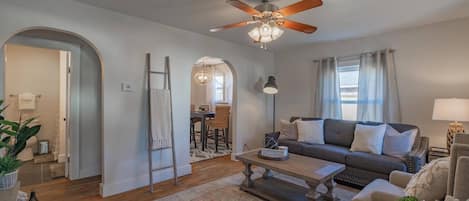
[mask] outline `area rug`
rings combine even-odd
[[[215,144],[214,140],[210,139],[207,140],[207,147],[203,152],[202,149],[201,144],[199,139],[197,139],[197,147],[196,149],[193,142],[191,143],[190,156],[190,163],[202,161],[224,156],[229,155],[230,155],[232,151],[231,148],[231,144],[229,144],[229,148],[228,149],[222,140],[218,146],[218,152],[215,151]]]
[[[227,177],[208,183],[194,187],[167,197],[156,200],[157,201],[263,201],[263,200],[255,196],[240,190],[239,187],[245,176],[240,173],[235,175]],[[337,185],[334,191],[335,195],[342,201],[350,201],[360,190],[341,185]],[[295,178],[280,174],[274,172],[274,177],[307,187],[304,181]],[[259,178],[262,174],[263,170],[260,168],[255,168],[253,178]],[[325,186],[320,186],[318,190],[325,190]]]

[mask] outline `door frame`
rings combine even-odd
[[[79,45],[75,45],[71,43],[62,42],[58,41],[15,35],[8,40],[2,47],[9,44],[13,44],[29,46],[41,48],[53,49],[71,52],[70,72],[68,77],[70,78],[67,82],[71,83],[67,87],[67,107],[66,112],[67,110],[66,147],[66,152],[68,160],[66,160],[66,167],[68,167],[68,178],[71,180],[81,179],[79,170],[80,164],[79,158],[80,150],[79,152],[80,143],[79,139],[80,135],[79,128],[80,122],[79,122],[80,78],[79,68],[80,66],[81,49]],[[3,71],[5,66],[3,64]]]

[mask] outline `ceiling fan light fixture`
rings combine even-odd
[[[268,43],[281,37],[284,32],[284,31],[277,26],[266,23],[263,23],[261,26],[255,27],[250,31],[249,30],[248,34],[254,41],[264,43]]]
[[[273,41],[271,37],[270,36],[268,37],[261,37],[259,41],[259,42],[264,43],[268,43]]]
[[[241,0],[227,0],[227,3],[245,12],[251,16],[252,20],[227,25],[210,30],[213,32],[259,23],[261,24],[247,33],[255,43],[261,43],[261,48],[266,48],[266,44],[281,37],[284,32],[284,30],[280,28],[289,29],[307,34],[313,34],[317,29],[317,27],[286,19],[288,16],[314,8],[321,6],[323,4],[322,0],[302,0],[287,6],[280,8],[269,1],[271,0],[262,0],[262,3],[254,7],[252,7]]]
[[[269,24],[265,23],[261,25],[260,28],[260,33],[261,37],[270,37],[272,34],[272,28]]]
[[[274,26],[272,29],[272,35],[271,33],[272,39],[273,40],[275,40],[279,38],[283,35],[284,31],[277,26]]]
[[[257,27],[253,28],[250,32],[249,30],[248,34],[252,40],[253,39],[255,41],[259,41],[260,39],[260,35],[261,37],[259,27]]]

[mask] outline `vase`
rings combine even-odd
[[[16,171],[3,175],[5,176],[0,176],[0,190],[6,190],[15,187],[16,184],[18,179],[18,170],[14,170]]]

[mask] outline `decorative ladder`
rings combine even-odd
[[[173,113],[172,104],[172,99],[170,65],[170,58],[166,55],[165,60],[164,72],[154,71],[151,68],[151,54],[147,52],[146,57],[147,76],[148,106],[148,155],[149,171],[150,179],[149,177],[150,186],[150,190],[153,194],[154,190],[153,181],[153,173],[160,170],[172,168],[174,177],[174,185],[176,185],[178,177],[177,174],[176,158],[175,154],[174,145],[175,144],[174,139]],[[151,78],[153,74],[158,75],[164,75],[164,89],[168,89],[170,94],[171,132],[171,147],[166,147],[155,149],[153,147],[152,122],[151,108],[152,104],[151,95]],[[153,161],[152,156],[154,151],[158,151],[171,148],[172,152],[172,165],[162,167],[154,168],[153,165]]]

